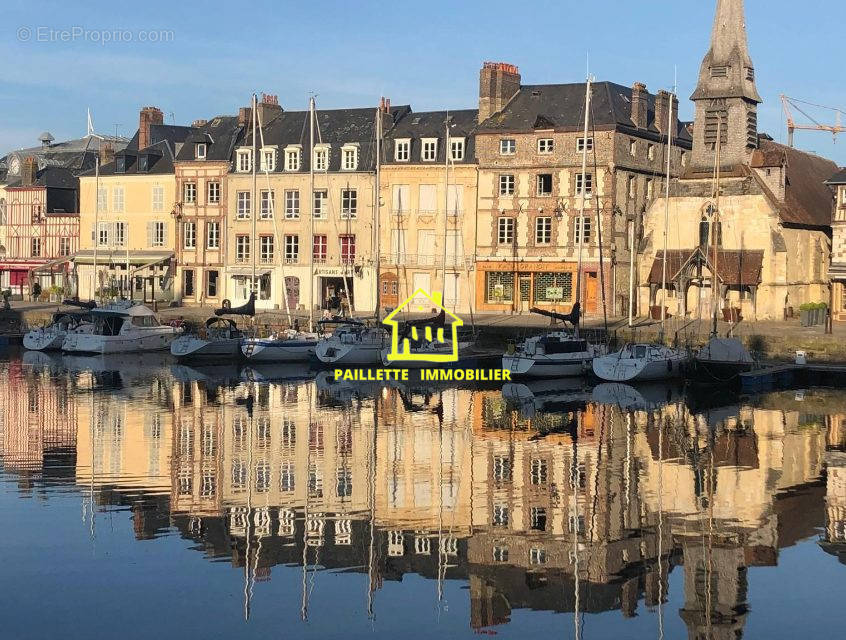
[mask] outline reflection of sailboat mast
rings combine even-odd
[[[573,506],[570,515],[570,527],[573,531],[574,572],[574,622],[575,640],[579,640],[581,635],[579,615],[580,595],[579,556],[579,545],[578,540],[579,530],[578,507],[578,440],[581,424],[581,412],[576,413],[576,433],[572,441],[571,485]]]
[[[89,499],[89,531],[90,537],[93,543],[95,535],[94,498],[93,499],[94,487],[94,475],[95,471],[94,450],[95,424],[95,402],[94,398],[95,380],[93,370],[90,374],[91,419],[90,420],[90,463],[91,467],[90,472]]]
[[[250,614],[251,587],[250,566],[251,536],[250,530],[252,518],[251,519],[252,482],[251,478],[253,466],[253,448],[252,444],[253,428],[253,415],[248,396],[247,409],[249,418],[248,447],[247,490],[247,503],[245,529],[246,540],[245,547],[245,553],[244,572],[245,576],[244,593],[244,617],[248,622]]]
[[[314,381],[307,386],[308,390],[308,401],[309,405],[307,434],[306,485],[303,521],[303,541],[302,564],[302,585],[301,608],[301,618],[304,622],[308,617],[307,564],[307,548],[308,518],[309,498],[311,490],[311,451],[312,421],[312,396],[311,391]]]
[[[659,427],[658,442],[658,514],[659,518],[658,525],[658,609],[659,639],[663,640],[664,635],[663,620],[663,600],[664,596],[663,589],[663,561],[662,557],[663,551],[663,438],[664,424],[659,412],[658,429]]]
[[[369,477],[370,532],[368,564],[368,585],[367,606],[368,616],[372,621],[375,616],[374,612],[375,570],[375,498],[376,488],[375,484],[376,468],[375,470],[378,420],[378,407],[379,397],[378,392],[374,397],[372,446],[368,457]]]

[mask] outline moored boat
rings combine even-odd
[[[94,325],[89,313],[69,312],[59,312],[54,314],[49,325],[28,331],[23,338],[23,345],[26,349],[37,351],[60,350],[67,335],[77,333],[92,333]]]
[[[593,359],[593,372],[596,377],[606,382],[639,382],[653,380],[661,380],[677,378],[681,376],[688,358],[685,351],[658,344],[635,343],[637,344],[627,344],[617,352]]]
[[[332,335],[319,341],[315,349],[315,354],[322,363],[335,366],[342,365],[382,365],[381,351],[390,346],[390,338],[382,327],[368,327],[359,321],[351,321],[344,324],[334,331]]]
[[[300,362],[308,362],[313,359],[318,342],[318,337],[317,333],[312,333],[290,330],[281,334],[271,336],[267,338],[246,338],[241,345],[241,353],[248,362],[283,362],[287,363]]]
[[[690,380],[696,384],[717,386],[738,383],[740,374],[753,370],[755,364],[755,360],[739,339],[733,338],[723,338],[714,335],[696,354],[692,361],[689,373]]]
[[[181,361],[212,358],[224,360],[231,360],[240,358],[240,348],[243,337],[242,333],[237,327],[233,320],[215,317],[205,320],[205,335],[188,334],[177,337],[170,345],[170,353]]]
[[[174,339],[181,333],[181,329],[160,323],[154,312],[144,305],[134,305],[124,302],[91,310],[94,326],[90,333],[68,334],[63,341],[62,350],[66,352],[105,354],[166,350]]]

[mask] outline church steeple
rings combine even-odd
[[[717,0],[716,12],[712,31],[710,47],[702,62],[697,86],[691,98],[695,103],[694,144],[692,165],[698,169],[706,169],[713,166],[718,128],[720,132],[722,164],[729,166],[747,162],[750,151],[757,146],[757,104],[761,102],[755,83],[755,71],[748,50],[743,0]]]

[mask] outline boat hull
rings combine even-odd
[[[381,353],[383,348],[381,343],[372,343],[360,342],[349,344],[340,344],[330,339],[319,343],[315,350],[316,357],[324,364],[336,366],[359,365],[382,365]]]
[[[515,355],[504,355],[502,359],[502,368],[510,372],[513,377],[540,378],[557,378],[582,376],[590,370],[591,364],[593,358],[587,355],[583,358],[575,359],[555,359],[544,356],[535,357]]]
[[[23,345],[26,349],[37,351],[60,350],[67,334],[64,332],[53,332],[36,329],[25,334],[23,338]]]
[[[218,358],[227,359],[236,359],[240,357],[241,340],[238,338],[204,339],[193,336],[180,336],[170,344],[170,353],[181,361],[200,359]]]
[[[113,354],[167,350],[178,334],[176,329],[169,327],[159,327],[160,331],[151,331],[145,335],[123,336],[107,336],[91,334],[69,334],[65,339],[62,346],[64,352],[75,353]]]
[[[244,357],[250,362],[308,362],[312,360],[317,346],[317,340],[298,340],[294,339],[282,340],[247,340],[241,346],[241,351]]]
[[[657,359],[633,358],[620,358],[616,353],[593,360],[593,372],[596,377],[607,382],[637,382],[674,379],[682,376],[684,365],[686,358],[681,355]]]

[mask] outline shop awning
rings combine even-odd
[[[128,255],[126,251],[118,251],[109,250],[97,252],[97,265],[105,265],[110,264],[124,265],[128,262],[136,270],[159,264],[173,258],[174,253],[169,251],[130,251]],[[94,265],[94,250],[88,249],[77,252],[73,257],[74,265]]]
[[[70,262],[73,258],[70,256],[65,256],[63,257],[49,261],[40,265],[33,267],[30,270],[31,273],[37,273],[45,271],[52,271],[53,267]]]

